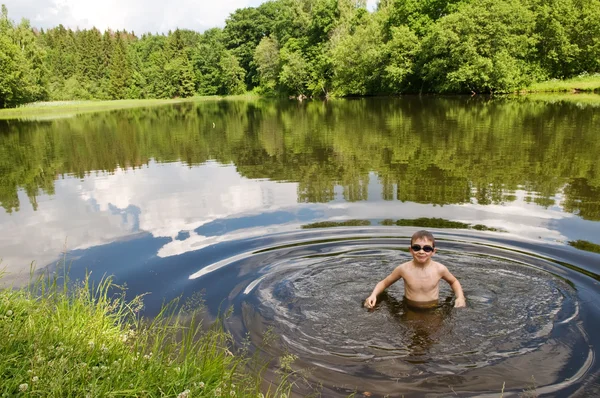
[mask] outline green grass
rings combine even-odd
[[[528,92],[600,92],[600,74],[594,74],[592,75],[586,75],[564,80],[560,80],[554,79],[542,82],[535,83],[531,85],[523,91]]]
[[[281,373],[281,385],[266,387],[260,377],[261,366],[252,371],[253,362],[244,355],[232,355],[232,338],[218,322],[204,329],[197,310],[174,310],[179,307],[176,301],[164,307],[160,314],[151,320],[144,320],[137,314],[142,306],[142,297],[127,302],[122,294],[112,294],[116,287],[108,279],[96,287],[91,286],[89,279],[70,287],[54,278],[39,279],[33,286],[17,289],[4,289],[0,291],[0,381],[0,396],[61,397],[94,397],[105,396],[134,397],[234,397],[288,396],[291,384],[286,382],[289,373]]]
[[[158,106],[185,102],[214,101],[228,99],[242,99],[253,98],[250,96],[236,96],[230,97],[208,96],[198,96],[198,97],[171,99],[148,99],[126,100],[112,100],[102,101],[98,100],[76,101],[39,102],[24,105],[17,108],[5,109],[0,109],[0,119],[36,119],[34,120],[68,117],[83,113],[87,113],[144,107]]]
[[[507,97],[525,101],[533,101],[542,102],[550,104],[573,104],[579,107],[600,107],[600,94],[590,93],[579,93],[575,94],[571,93],[566,93],[550,92],[548,93],[533,93],[524,95],[518,94],[514,95],[510,95]]]

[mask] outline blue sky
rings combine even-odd
[[[7,6],[10,19],[17,22],[24,18],[28,19],[33,26],[41,28],[53,27],[60,24],[73,29],[86,29],[94,26],[102,31],[108,28],[115,30],[127,29],[138,34],[149,32],[165,32],[179,28],[184,28],[203,31],[209,28],[224,26],[225,20],[229,14],[239,8],[257,6],[265,0],[174,0],[168,1],[156,0],[1,0]],[[375,5],[377,0],[367,0],[368,6],[371,10]]]

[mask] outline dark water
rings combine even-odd
[[[33,260],[38,269],[55,268],[64,257],[71,265],[72,277],[112,275],[133,295],[150,292],[145,301],[147,314],[154,313],[166,299],[204,297],[210,318],[230,308],[234,309],[226,324],[239,345],[248,340],[252,349],[277,364],[284,355],[297,357],[291,368],[307,370],[296,391],[299,396],[318,390],[324,396],[346,396],[356,391],[358,396],[499,396],[504,386],[504,396],[533,393],[550,396],[597,396],[600,392],[600,202],[600,107],[525,99],[479,99],[426,97],[315,102],[210,102],[84,115],[67,119],[0,122],[0,256],[8,272],[3,281],[22,283]],[[376,284],[398,264],[410,258],[407,248],[411,233],[424,228],[434,231],[438,241],[437,260],[447,265],[464,286],[468,307],[453,310],[451,290],[442,282],[439,309],[427,312],[412,311],[404,305],[402,283],[392,286],[373,312],[362,308],[362,302]]]

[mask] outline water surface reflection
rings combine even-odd
[[[65,250],[74,276],[111,274],[133,294],[151,292],[146,301],[149,315],[167,299],[203,293],[212,316],[227,305],[235,308],[228,327],[239,342],[249,332],[257,350],[264,330],[275,327],[282,339],[262,353],[274,358],[289,350],[299,356],[298,367],[316,367],[313,385],[323,384],[328,394],[344,395],[356,388],[376,394],[447,394],[449,386],[467,396],[497,392],[507,380],[507,392],[523,390],[534,374],[540,391],[564,396],[598,390],[597,338],[589,332],[599,327],[600,221],[600,141],[597,136],[600,108],[557,102],[426,97],[297,103],[217,101],[102,113],[49,121],[0,121],[0,255],[12,281],[21,273],[27,277],[30,263],[52,268]],[[402,292],[395,289],[375,312],[369,313],[359,306],[370,288],[405,256],[406,238],[417,228],[430,228],[446,242],[441,256],[466,283],[469,309],[461,313],[444,307],[432,318],[406,312],[398,301]]]

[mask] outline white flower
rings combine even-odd
[[[187,389],[182,392],[178,394],[178,398],[188,398],[190,394],[190,390],[188,389]]]
[[[232,397],[236,395],[236,391],[235,390],[231,390],[230,392],[230,396]]]
[[[19,385],[19,389],[22,393],[23,392],[27,391],[28,387],[28,384],[26,383],[24,383]]]
[[[205,387],[205,383],[203,382],[199,382],[198,385],[199,388],[202,389]]]
[[[34,376],[32,379],[32,383],[33,381],[34,383],[38,381],[39,381],[39,377],[38,376]]]
[[[214,390],[214,394],[216,397],[220,397],[221,395],[221,388],[219,387]]]
[[[6,312],[6,316],[10,316],[8,317],[12,316],[13,312],[12,310],[7,310]]]
[[[89,341],[88,344],[89,347],[93,349],[95,346],[95,345],[94,341]]]

